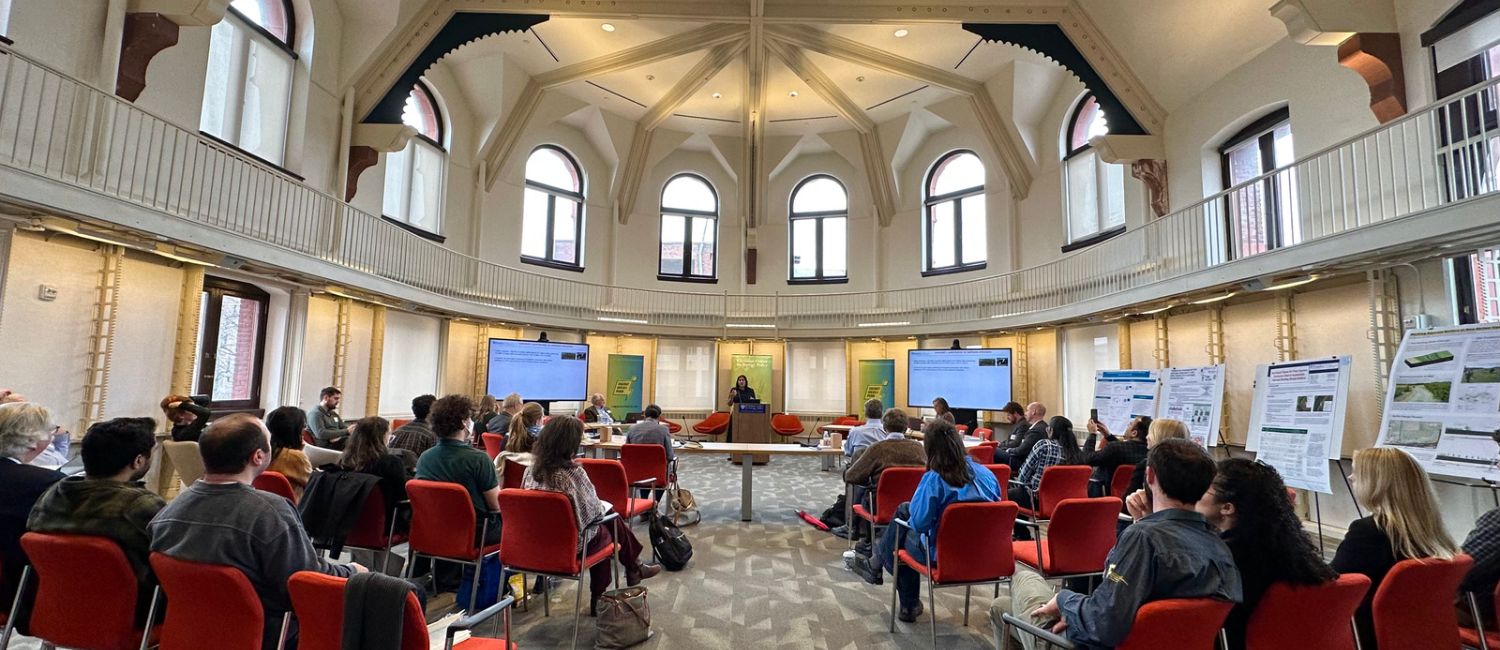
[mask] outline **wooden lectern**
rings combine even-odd
[[[731,411],[730,436],[733,443],[756,444],[769,444],[773,441],[770,421],[771,417],[768,405],[763,403],[732,404]],[[769,462],[769,455],[756,454],[753,459],[754,464],[765,464]],[[735,463],[739,463],[742,457],[736,455],[731,458]]]

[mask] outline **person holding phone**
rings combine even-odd
[[[1119,466],[1135,466],[1145,461],[1148,452],[1147,435],[1154,419],[1149,416],[1139,416],[1131,420],[1120,438],[1113,436],[1105,425],[1097,419],[1097,410],[1091,410],[1091,418],[1087,425],[1088,435],[1084,443],[1084,463],[1094,468],[1089,485],[1089,496],[1096,497],[1109,495],[1123,498],[1126,494],[1110,495],[1111,483],[1115,472]]]

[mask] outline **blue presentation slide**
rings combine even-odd
[[[932,350],[908,350],[908,407],[929,407],[934,398],[944,397],[952,408],[998,410],[1012,399],[1011,348],[990,349]]]
[[[584,400],[587,396],[588,364],[589,348],[587,344],[526,341],[491,338],[489,342],[487,392],[499,398],[516,391],[525,401],[561,401]]]

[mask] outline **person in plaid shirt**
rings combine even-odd
[[[436,397],[429,394],[414,398],[411,403],[414,419],[396,430],[389,445],[390,449],[403,449],[411,451],[414,456],[419,457],[424,452],[437,444],[437,438],[428,421],[428,416]]]
[[[1056,465],[1073,465],[1082,463],[1082,453],[1072,429],[1072,422],[1063,416],[1054,416],[1049,422],[1048,437],[1037,444],[1026,458],[1015,481],[1026,489],[1012,492],[1010,496],[1021,507],[1034,508],[1036,499],[1035,493],[1039,488],[1046,468]],[[1015,539],[1030,540],[1030,530],[1018,523],[1015,528]]]

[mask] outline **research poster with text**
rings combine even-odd
[[[1491,480],[1499,479],[1500,448],[1492,438],[1500,431],[1500,325],[1482,324],[1407,332],[1391,367],[1378,445],[1396,447],[1406,451],[1431,473],[1449,476]]]
[[[1155,416],[1158,385],[1158,370],[1101,370],[1096,372],[1096,377],[1092,407],[1098,411],[1098,419],[1115,435],[1122,435],[1131,420],[1138,416]]]
[[[1196,443],[1206,448],[1216,446],[1219,438],[1225,376],[1223,364],[1201,367],[1169,368],[1162,371],[1162,386],[1158,410],[1159,417],[1174,419],[1184,422],[1188,426],[1190,438]]]
[[[1258,460],[1277,469],[1287,486],[1331,494],[1329,461],[1337,458],[1341,451],[1344,419],[1352,357],[1342,356],[1319,359],[1268,364],[1256,379],[1255,403],[1252,413],[1251,429],[1247,437],[1247,448],[1256,451]]]

